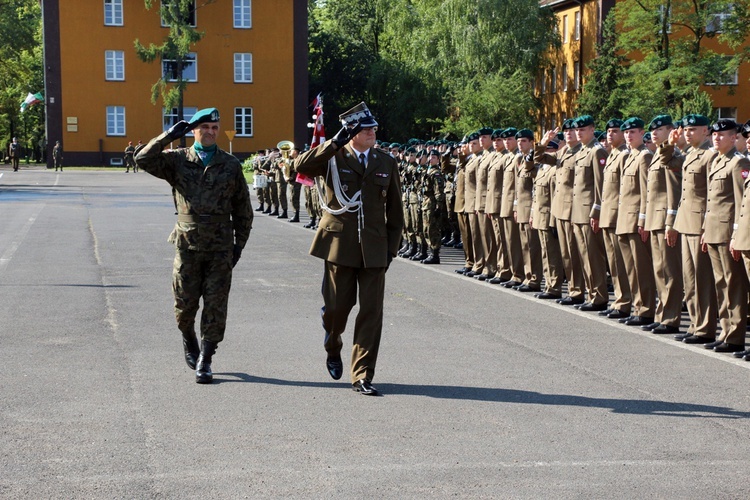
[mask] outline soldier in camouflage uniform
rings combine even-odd
[[[423,150],[417,153],[417,166],[414,172],[410,189],[410,195],[409,199],[412,222],[414,228],[417,251],[410,256],[403,255],[411,260],[420,261],[427,258],[427,240],[424,231],[422,212],[422,200],[421,187],[426,170],[427,156],[426,151]]]
[[[429,152],[428,170],[424,174],[421,187],[423,230],[427,240],[429,248],[428,257],[420,261],[424,264],[440,264],[439,256],[441,244],[441,225],[444,208],[444,196],[445,182],[440,169],[440,153],[434,149]]]
[[[156,177],[164,179],[171,185],[177,214],[177,224],[167,240],[177,246],[173,272],[173,289],[175,300],[175,316],[183,337],[183,344],[187,365],[196,370],[196,383],[212,383],[211,361],[219,342],[223,341],[226,324],[227,307],[233,269],[240,257],[251,231],[253,214],[250,202],[249,191],[239,160],[216,147],[216,138],[219,132],[219,113],[214,107],[197,112],[192,122],[181,121],[137,150],[135,160],[141,168]],[[165,145],[180,138],[194,128],[195,142],[192,147],[163,152]],[[201,322],[201,345],[198,345],[194,324],[201,297],[204,301]]]
[[[398,255],[402,257],[410,258],[418,252],[418,247],[416,238],[415,225],[411,208],[412,190],[412,185],[417,171],[416,150],[412,147],[406,148],[406,164],[403,169],[401,174],[402,196],[403,210],[405,223],[404,227],[405,235],[405,244],[399,251]],[[416,204],[416,193],[414,193],[414,199]]]

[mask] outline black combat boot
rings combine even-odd
[[[416,261],[420,261],[426,259],[427,257],[427,245],[425,244],[420,244],[418,253],[409,258],[411,259],[410,260]]]
[[[417,244],[415,243],[411,243],[408,251],[403,254],[402,257],[410,259],[418,253],[419,248]]]
[[[182,331],[184,354],[186,363],[191,369],[195,370],[197,361],[200,354],[200,347],[198,343],[195,331],[187,333]]]
[[[271,214],[272,210],[272,206],[269,204],[267,208],[261,213],[267,214]]]
[[[287,210],[283,210],[281,214],[277,216],[277,218],[282,219],[288,219]]]
[[[421,263],[426,264],[440,264],[439,251],[440,250],[432,250],[429,255],[430,256],[426,259],[421,261]]]
[[[407,253],[410,247],[408,240],[407,240],[397,253],[398,256],[403,256],[403,254]]]
[[[305,228],[314,228],[315,226],[316,218],[314,217],[312,217],[309,223],[303,226]]]
[[[218,343],[206,340],[202,340],[201,345],[201,351],[196,366],[196,383],[203,384],[210,384],[213,380],[213,375],[211,369],[212,356],[216,351]]]
[[[299,217],[299,211],[295,211],[295,213],[292,219],[291,219],[288,221],[292,223],[296,223],[300,222]]]
[[[275,207],[274,205],[274,211],[269,213],[269,215],[274,216],[278,216],[279,214],[279,208],[277,204]]]
[[[264,204],[265,203],[261,202],[259,207],[256,209],[254,210],[257,212],[264,212]]]

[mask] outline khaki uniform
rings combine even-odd
[[[464,268],[473,269],[475,259],[474,255],[473,240],[468,215],[465,211],[465,169],[468,159],[463,156],[459,156],[459,160],[457,164],[454,181],[455,185],[455,192],[454,209],[457,216],[459,228],[463,244],[463,248],[465,259]]]
[[[503,228],[502,221],[499,216],[502,197],[503,176],[504,174],[503,169],[505,157],[507,150],[494,151],[488,170],[487,191],[485,207],[485,213],[490,217],[492,224],[494,236],[494,240],[497,246],[497,270],[495,277],[499,278],[505,281],[511,280],[513,276],[510,265],[510,260],[507,249],[507,242]]]
[[[710,139],[707,138],[700,146],[690,148],[686,156],[672,146],[666,145],[661,149],[664,160],[670,168],[682,168],[682,190],[673,228],[681,234],[682,270],[684,289],[684,297],[691,323],[687,333],[700,336],[715,337],[716,329],[717,305],[716,292],[710,258],[707,253],[702,251],[700,241],[702,233],[702,226],[706,211],[708,174],[711,164],[717,153],[710,148]]]
[[[539,145],[535,147],[534,162],[555,166],[555,190],[552,202],[551,214],[555,219],[557,227],[561,254],[568,283],[568,295],[572,298],[578,299],[583,297],[583,270],[575,240],[571,217],[573,198],[573,189],[575,178],[575,159],[581,148],[581,143],[572,148],[566,147],[558,151],[555,155],[547,153],[545,146]]]
[[[468,217],[469,225],[472,238],[472,246],[474,254],[474,265],[471,271],[477,274],[481,274],[486,264],[482,234],[479,227],[479,217],[476,211],[477,169],[482,155],[482,151],[472,156],[467,162],[465,170],[464,186],[465,198],[464,211]]]
[[[606,280],[606,273],[607,269],[603,237],[601,231],[595,233],[591,227],[590,219],[600,219],[602,175],[608,153],[595,139],[588,144],[584,145],[576,156],[575,165],[575,179],[573,187],[573,194],[571,215],[576,243],[584,271],[584,280],[588,294],[588,302],[598,305],[607,303],[609,299]]]
[[[248,188],[240,162],[233,156],[217,148],[209,163],[205,166],[193,147],[163,152],[163,148],[170,142],[166,131],[138,150],[135,159],[140,168],[154,176],[166,180],[171,186],[178,220],[168,240],[176,246],[173,274],[174,309],[178,327],[185,335],[195,335],[194,325],[201,298],[203,302],[201,321],[201,339],[217,343],[223,341],[226,325],[227,307],[232,275],[233,246],[244,248],[251,230],[253,217]]]
[[[499,214],[500,219],[501,219],[507,245],[507,251],[509,258],[512,280],[521,284],[524,280],[523,255],[521,244],[521,239],[518,225],[514,218],[516,195],[516,169],[515,165],[516,151],[509,151],[504,155],[502,186],[502,190]]]
[[[514,202],[515,216],[519,229],[520,240],[524,270],[524,278],[523,283],[536,290],[540,290],[543,269],[539,237],[536,230],[530,225],[534,187],[534,182],[537,172],[537,168],[533,161],[525,161],[523,154],[519,152],[514,159],[516,189],[515,190],[516,198]]]
[[[558,241],[555,220],[551,213],[551,207],[555,186],[555,167],[547,165],[540,165],[534,183],[534,194],[532,208],[532,226],[537,232],[539,238],[545,283],[544,292],[560,296],[564,274],[562,258]]]
[[[485,265],[480,274],[490,277],[495,276],[497,269],[497,245],[494,234],[491,218],[487,216],[485,212],[488,189],[488,173],[491,162],[495,155],[495,151],[491,148],[483,152],[477,165],[475,207],[477,212],[478,224],[482,246],[483,254],[485,257]]]
[[[599,225],[602,231],[609,270],[614,290],[614,300],[610,308],[627,314],[631,312],[632,299],[630,287],[627,275],[627,269],[625,265],[616,230],[619,204],[621,171],[628,156],[627,146],[623,145],[619,148],[613,149],[610,153],[603,171],[602,196]]]
[[[328,354],[338,354],[342,347],[341,336],[345,329],[349,313],[355,304],[359,292],[359,311],[355,325],[351,363],[351,381],[355,382],[362,379],[373,380],[382,330],[385,275],[390,259],[398,252],[403,226],[400,183],[396,161],[389,155],[370,149],[364,169],[350,144],[338,151],[330,140],[298,157],[297,171],[307,176],[324,176],[326,187],[326,204],[333,210],[341,209],[335,196],[332,177],[328,173],[330,159],[335,158],[333,167],[338,170],[342,191],[350,197],[361,191],[362,208],[361,212],[345,212],[339,215],[324,212],[311,246],[310,254],[326,261],[322,290],[324,301],[322,320],[326,335],[324,345]]]
[[[654,272],[658,296],[658,303],[655,314],[655,321],[670,326],[680,327],[683,292],[681,261],[681,246],[679,238],[674,248],[666,244],[665,229],[673,226],[680,197],[679,167],[673,170],[664,163],[664,153],[660,147],[653,158],[648,172],[646,218],[644,227],[650,234]]]
[[[748,310],[748,277],[742,262],[733,260],[728,245],[739,223],[743,198],[744,182],[750,169],[750,161],[734,149],[725,154],[718,154],[713,161],[709,172],[707,205],[703,228],[703,238],[708,247],[708,252],[711,259],[717,294],[720,323],[722,331],[718,339],[726,343],[736,345],[744,345]]]
[[[642,241],[638,229],[644,227],[646,214],[648,169],[653,155],[645,145],[640,145],[637,150],[630,150],[621,171],[620,182],[619,207],[617,215],[616,232],[625,267],[632,298],[632,311],[634,316],[653,318],[655,314],[655,287],[650,245]]]

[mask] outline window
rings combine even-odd
[[[163,131],[167,131],[170,127],[178,122],[178,108],[172,108],[171,110],[163,109]],[[183,119],[189,122],[198,110],[198,107],[193,107],[183,106]],[[186,135],[193,136],[192,131]]]
[[[723,32],[726,21],[731,17],[734,12],[734,4],[729,4],[724,7],[722,12],[718,12],[711,14],[708,18],[706,29],[706,32],[711,34]],[[718,8],[723,8],[719,6]]]
[[[542,94],[546,94],[547,85],[546,84],[546,71],[544,71],[542,72],[541,81],[541,92]]]
[[[565,44],[569,42],[569,33],[568,20],[568,16],[564,14],[563,19],[563,43]]]
[[[190,10],[188,14],[186,21],[190,26],[195,27],[197,26],[196,21],[196,9],[195,0],[191,0]],[[168,21],[167,23],[163,17],[161,19],[161,27],[169,27]],[[171,0],[162,0],[162,6],[169,4]]]
[[[124,51],[107,50],[105,53],[105,80],[112,81],[122,81],[125,79],[124,74]]]
[[[719,108],[715,108],[714,111],[717,115],[717,119],[728,119],[737,120],[737,107],[721,107]]]
[[[234,83],[252,83],[252,53],[234,53]]]
[[[581,12],[576,10],[575,14],[574,27],[574,40],[580,40],[581,36]]]
[[[580,89],[581,84],[580,79],[580,61],[574,61],[574,90],[579,91]]]
[[[567,64],[563,64],[562,69],[561,80],[562,78],[562,90],[565,92],[569,91],[568,90],[568,81]]]
[[[738,85],[738,68],[731,69],[727,68],[726,70],[721,72],[718,77],[718,81],[706,81],[705,84],[708,85]],[[728,66],[731,61],[731,56],[725,56],[724,61],[725,67]]]
[[[123,106],[107,106],[106,108],[107,136],[125,136],[126,134],[125,107]]]
[[[104,0],[104,24],[110,26],[123,26],[123,11],[122,0]]]
[[[197,81],[197,53],[190,53],[183,60],[183,81],[193,82]],[[177,81],[178,77],[177,64],[176,60],[165,59],[162,61],[163,65],[163,77],[169,81]]]
[[[233,10],[234,16],[234,28],[252,28],[251,11],[251,0],[234,0],[234,6]]]
[[[557,89],[557,68],[553,68],[552,70],[551,81],[551,93],[556,93]]]
[[[238,136],[253,136],[253,109],[250,107],[239,107],[235,109],[235,129]]]

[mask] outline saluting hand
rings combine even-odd
[[[561,128],[557,127],[555,129],[547,131],[543,136],[541,142],[540,140],[540,145],[542,145],[546,147],[548,143],[554,139],[557,135],[559,133],[560,129]]]

